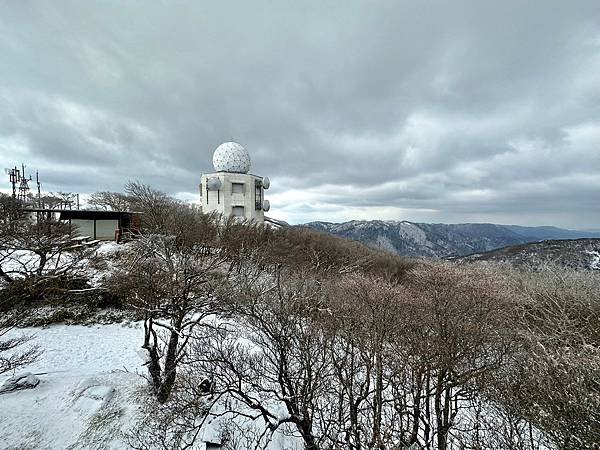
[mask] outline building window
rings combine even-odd
[[[255,209],[257,210],[261,210],[263,201],[262,196],[262,191],[263,193],[262,186],[262,181],[260,180],[255,180]]]
[[[232,193],[235,194],[244,194],[244,184],[242,183],[232,183]]]
[[[232,215],[236,217],[244,217],[244,207],[242,206],[233,206],[232,209]]]

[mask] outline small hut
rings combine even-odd
[[[65,222],[69,223],[72,235],[81,236],[87,236],[95,240],[118,240],[131,235],[139,234],[141,226],[141,212],[123,211],[81,210],[73,209],[43,209],[29,208],[25,211],[36,215],[38,218],[48,218],[52,217]]]

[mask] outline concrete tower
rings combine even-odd
[[[264,191],[270,187],[270,180],[266,177],[261,177],[248,173],[251,165],[250,157],[246,149],[238,143],[232,142],[222,143],[214,152],[213,157],[214,173],[202,174],[200,186],[200,201],[203,213],[215,212],[247,219],[252,219],[258,222],[264,222],[264,212],[268,211],[270,207],[269,201],[264,199]]]

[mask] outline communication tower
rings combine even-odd
[[[25,201],[30,193],[29,183],[32,179],[30,175],[28,179],[25,173],[25,168],[26,166],[22,163],[20,171],[16,166],[11,169],[6,168],[5,173],[9,175],[9,181],[12,187],[12,197],[21,201]],[[39,180],[38,182],[38,193],[39,191]],[[37,172],[36,174],[36,180],[37,178]]]

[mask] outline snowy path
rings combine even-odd
[[[49,373],[39,376],[41,383],[34,389],[0,395],[0,449],[126,448],[117,433],[107,434],[112,430],[109,426],[96,433],[88,431],[91,423],[110,411],[121,421],[120,429],[134,413],[135,404],[127,401],[139,385],[143,386],[144,380],[134,373],[142,370],[140,358],[137,354],[143,333],[138,325],[130,326],[112,324],[93,326],[57,325],[42,329],[25,329],[18,332],[35,335],[35,341],[42,347],[44,352],[39,360],[25,369],[34,373]],[[3,376],[0,382],[9,377]]]

